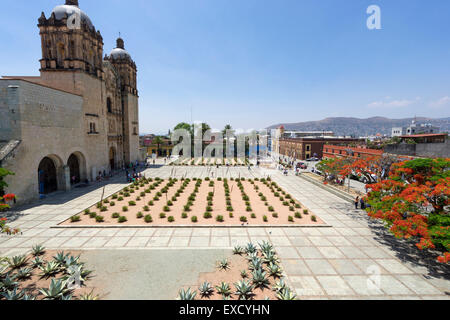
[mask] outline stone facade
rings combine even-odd
[[[71,188],[71,184],[95,180],[100,173],[112,171],[139,159],[139,123],[137,77],[137,67],[130,54],[126,51],[123,39],[119,38],[115,49],[103,57],[103,40],[101,35],[84,12],[80,10],[76,0],[67,0],[65,5],[61,5],[54,8],[48,19],[43,12],[38,20],[41,39],[42,53],[40,77],[3,77],[0,81],[0,142],[14,139],[22,141],[13,158],[1,164],[17,174],[9,178],[10,190],[18,195],[20,200],[25,201],[37,198],[40,194],[58,190],[67,190]]]

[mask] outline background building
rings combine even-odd
[[[411,125],[407,127],[397,127],[392,129],[392,137],[400,137],[406,135],[428,134],[436,134],[440,132],[440,128],[432,125],[433,124],[418,124],[415,120],[414,122],[413,120]]]
[[[73,184],[94,180],[103,172],[109,172],[139,159],[139,116],[138,111],[137,68],[129,53],[125,49],[123,38],[117,39],[116,48],[103,58],[103,43],[102,36],[85,13],[79,9],[78,0],[67,0],[65,4],[54,8],[48,19],[43,12],[38,20],[42,47],[42,58],[40,62],[40,77],[3,77],[0,81],[0,140],[5,147],[11,141],[19,141],[19,145],[12,151],[15,155],[6,157],[1,165],[17,174],[8,178],[9,189],[17,195],[20,201],[26,201],[57,190],[69,190]],[[67,22],[74,13],[81,17],[81,28],[69,28]]]

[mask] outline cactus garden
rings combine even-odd
[[[33,247],[30,254],[14,256],[10,258],[0,258],[0,300],[98,300],[99,296],[95,293],[95,289],[89,287],[89,281],[93,275],[93,271],[86,268],[85,263],[81,262],[79,256],[75,256],[75,252],[70,253],[46,250],[43,246],[38,245]]]
[[[320,225],[324,223],[304,206],[269,178],[265,179],[224,178],[210,179],[160,179],[144,178],[128,186],[62,223],[62,225],[74,226],[108,225],[161,226],[202,225],[206,226],[291,225]]]
[[[284,277],[283,271],[278,257],[273,247],[270,243],[264,242],[257,246],[251,243],[244,247],[238,246],[234,248],[232,257],[217,261],[216,271],[210,273],[202,274],[199,279],[196,287],[188,286],[181,288],[178,294],[177,300],[296,300],[297,296],[293,290],[289,287]]]

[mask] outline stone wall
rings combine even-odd
[[[84,143],[84,131],[82,117],[83,100],[81,96],[67,93],[28,82],[17,80],[0,80],[0,99],[7,102],[0,107],[4,111],[6,107],[10,111],[7,118],[10,125],[10,139],[16,139],[22,141],[13,157],[6,160],[2,165],[16,174],[6,179],[9,186],[8,191],[14,193],[18,196],[19,204],[38,198],[39,194],[38,173],[39,165],[43,158],[48,157],[54,161],[57,172],[59,190],[70,190],[70,176],[68,172],[67,162],[71,154],[76,153],[79,158],[81,166],[81,175],[86,177],[87,154]],[[3,88],[8,88],[5,95]],[[17,87],[12,90],[9,86]]]
[[[445,143],[430,143],[408,144],[404,143],[393,145],[387,145],[384,151],[387,153],[400,155],[421,157],[434,158],[450,158],[450,142],[448,138]]]

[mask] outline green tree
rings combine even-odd
[[[14,173],[8,170],[1,167],[0,168],[0,196],[1,198],[4,194],[5,196],[5,190],[8,186],[8,185],[4,179],[8,176],[10,175],[14,175]]]

